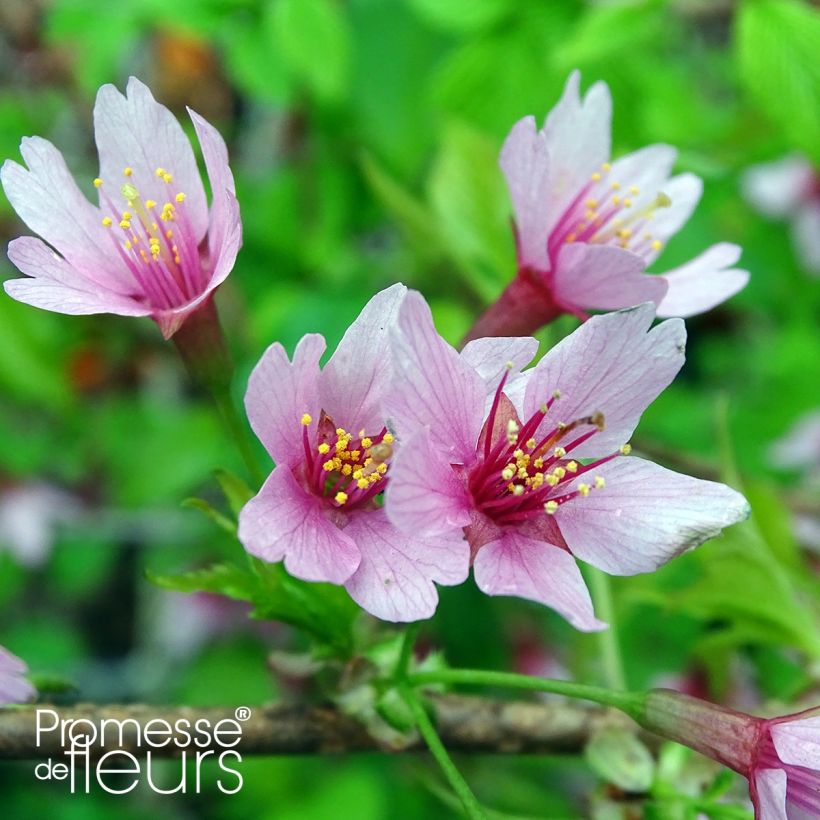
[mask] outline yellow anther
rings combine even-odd
[[[562,392],[558,389],[557,389],[553,391],[552,396],[556,400],[561,398]]]
[[[173,238],[173,231],[170,229],[169,229],[165,231],[165,236],[169,239]]]
[[[124,244],[124,248],[127,250],[131,250],[133,246],[131,241],[130,240],[126,240]]]
[[[323,443],[318,446],[318,452],[321,454],[326,454],[329,452],[330,448],[328,444],[327,443]]]
[[[127,211],[123,211],[122,215],[122,219],[125,220],[130,220],[133,216],[131,212],[126,210]]]
[[[513,453],[513,457],[517,459],[521,459],[524,454],[523,450],[521,449],[516,449]]]
[[[337,492],[334,498],[336,502],[340,505],[344,505],[348,499],[348,495],[345,492],[341,491]]]
[[[600,476],[595,476],[594,481],[595,488],[599,489],[603,489],[605,486],[605,481],[604,477]]]
[[[123,172],[124,176],[129,177],[133,176],[133,170],[134,169],[129,166],[124,168]]]
[[[301,418],[301,424],[304,426],[309,426],[312,421],[312,417],[309,413],[304,413]]]
[[[519,430],[519,426],[513,419],[509,419],[507,426],[507,440],[509,444],[514,444],[517,440]]]
[[[556,486],[559,482],[559,478],[553,474],[549,474],[545,476],[546,483],[550,486]]]
[[[184,202],[186,198],[186,194],[182,192],[180,192],[176,194],[175,199],[178,203],[180,203]],[[167,180],[165,181],[169,181],[171,180]]]
[[[618,231],[618,236],[623,239],[629,239],[632,235],[632,230],[625,228]]]
[[[346,476],[350,476],[352,471],[352,468],[350,464],[344,464],[341,470],[342,474]]]
[[[509,465],[502,470],[501,477],[506,481],[511,480],[515,474],[515,469]]]
[[[371,438],[367,437],[361,439],[361,446],[366,449],[371,447],[373,443]]]
[[[561,421],[557,422],[556,426],[558,430],[564,430],[567,426],[567,424]]]
[[[369,480],[365,478],[361,478],[357,480],[357,486],[361,489],[367,489],[369,485]]]
[[[527,448],[532,449],[534,448],[537,442],[534,438],[530,438],[525,443]]]
[[[99,188],[103,185],[103,180],[99,178],[94,178],[93,183],[94,187]]]
[[[617,195],[616,195],[612,197],[612,204],[618,207],[621,203],[621,197]]]
[[[554,469],[552,474],[556,476],[560,480],[564,478],[566,474],[566,469],[560,466],[559,466]]]
[[[611,170],[611,164],[608,162],[606,162],[602,164],[601,169],[605,172],[607,172]]]
[[[634,185],[630,186],[629,191],[632,195],[636,195],[639,194],[639,190],[638,186]]]
[[[334,467],[334,459],[329,459],[323,463],[322,467],[324,471],[331,472]]]
[[[596,182],[601,180],[601,174],[597,172],[591,173],[591,177],[592,181],[596,181]]]
[[[363,475],[362,469],[358,469],[352,473],[352,477],[355,479],[361,479]]]
[[[162,178],[163,177],[165,173],[165,169],[161,168],[162,167],[157,167],[155,171],[156,176],[160,178]]]
[[[179,255],[175,255],[174,257],[174,261],[177,265],[181,264],[181,260]]]
[[[349,456],[352,460],[357,461],[358,461],[361,455],[361,451],[359,450],[354,450],[349,452]]]
[[[173,177],[170,173],[166,173],[164,174],[163,174],[162,178],[164,182],[168,183],[172,182],[173,178]]]
[[[588,198],[585,203],[586,207],[592,210],[596,209],[598,206],[598,201],[593,198]]]
[[[383,437],[382,441],[388,444],[392,444],[395,440],[394,436],[390,433],[386,433]]]
[[[539,457],[533,461],[533,465],[536,469],[540,469],[544,466],[543,458]]]
[[[547,514],[552,515],[556,512],[559,506],[557,502],[553,500],[549,500],[544,505],[544,509]]]
[[[139,199],[139,193],[137,188],[132,183],[126,183],[121,186],[121,192],[124,197],[131,205]]]
[[[516,475],[519,479],[524,480],[528,478],[528,470],[524,467],[520,467],[517,471]]]
[[[588,497],[590,490],[590,486],[584,483],[580,483],[577,488],[579,494],[583,497]]]
[[[124,229],[130,229],[131,225],[130,221],[124,219],[120,221],[119,226]]]
[[[654,240],[651,245],[652,249],[656,251],[659,251],[662,247],[662,242],[658,240]]]
[[[514,485],[512,491],[513,496],[519,497],[524,494],[525,489],[522,485]]]
[[[622,445],[620,448],[620,453],[623,455],[628,455],[631,453],[632,449],[631,445],[627,443],[627,444]]]
[[[573,474],[577,471],[578,467],[578,463],[573,460],[566,463],[565,467],[568,472]]]
[[[535,474],[532,478],[531,485],[533,489],[538,489],[544,482],[544,474],[539,472]]]
[[[102,222],[103,226],[107,227],[111,227],[113,223],[113,220],[109,217],[107,216],[102,219]]]
[[[577,237],[575,233],[569,233],[566,237],[565,242],[567,243],[571,243],[575,241]]]
[[[554,451],[554,456],[557,458],[562,458],[566,455],[566,451],[565,448],[561,447],[556,447]]]
[[[623,203],[624,207],[628,208],[632,207],[633,201],[628,197],[623,200]]]
[[[672,201],[670,197],[663,192],[659,192],[656,197],[655,202],[655,207],[662,208],[666,208],[672,206]]]
[[[600,411],[594,411],[590,417],[590,422],[598,428],[599,432],[605,430],[605,415]]]
[[[620,182],[614,181],[611,184],[611,188],[614,190],[620,190],[621,186]]]
[[[151,209],[155,207],[157,203],[153,200],[149,199],[145,201],[145,205],[146,209]]]
[[[384,475],[386,472],[389,466],[385,463],[383,462],[378,464],[376,469],[378,474]]]
[[[335,432],[337,436],[341,437],[349,435],[345,429],[340,427],[336,428]]]

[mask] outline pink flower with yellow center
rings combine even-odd
[[[533,369],[518,373],[536,354],[537,341],[525,338],[485,338],[468,343],[460,355],[436,333],[428,306],[418,293],[409,293],[401,310],[393,344],[396,376],[386,405],[401,447],[393,461],[386,496],[387,514],[399,530],[427,537],[451,537],[463,531],[469,541],[476,583],[486,594],[519,596],[548,604],[584,631],[601,628],[575,560],[579,558],[615,575],[649,572],[684,550],[693,547],[749,514],[746,499],[726,486],[681,475],[630,455],[629,439],[643,411],[672,380],[684,361],[685,332],[682,320],[673,319],[649,330],[655,314],[652,304],[592,318],[552,349]]]
[[[689,316],[708,310],[743,288],[748,280],[748,272],[732,268],[740,256],[740,247],[726,243],[717,244],[686,264],[662,275],[648,275],[645,269],[654,262],[671,236],[678,232],[693,211],[702,193],[702,180],[690,173],[669,177],[677,152],[669,145],[652,145],[610,162],[612,102],[607,85],[598,81],[582,100],[578,71],[570,76],[562,97],[539,130],[533,117],[526,117],[514,125],[501,150],[500,164],[508,184],[515,217],[518,274],[496,303],[480,318],[469,337],[530,333],[562,313],[570,313],[585,319],[589,310],[613,310],[652,300],[659,316]]]
[[[36,691],[32,685],[25,677],[28,669],[24,662],[0,645],[0,706],[9,704],[24,703],[30,700],[36,695]]]
[[[15,299],[40,308],[68,314],[112,313],[130,316],[151,316],[169,339],[190,314],[206,304],[211,294],[230,273],[241,244],[241,220],[225,144],[218,132],[194,111],[188,110],[202,150],[213,194],[210,210],[191,144],[172,112],[156,102],[147,87],[132,76],[125,97],[111,84],[99,90],[94,110],[95,135],[100,161],[100,176],[93,181],[100,203],[93,206],[79,189],[58,149],[40,137],[23,138],[20,150],[28,168],[8,159],[0,172],[5,193],[22,220],[43,239],[22,236],[9,244],[8,257],[28,278],[5,281],[5,291]]]
[[[656,690],[648,693],[639,722],[651,731],[686,745],[736,771],[748,779],[756,820],[805,820],[820,817],[820,707],[795,714],[769,719],[758,718],[685,695],[666,690]]]
[[[399,533],[389,521],[381,504],[381,495],[391,479],[392,461],[400,447],[385,423],[384,400],[389,389],[392,370],[388,346],[389,334],[407,290],[396,284],[373,297],[353,323],[324,367],[318,366],[326,344],[319,334],[306,335],[297,346],[291,361],[279,343],[270,346],[251,375],[246,398],[247,418],[277,465],[257,496],[244,507],[239,518],[239,537],[248,552],[271,563],[282,560],[289,573],[305,580],[344,584],[352,597],[367,611],[387,621],[411,621],[431,616],[438,602],[435,583],[456,584],[467,578],[470,552],[461,533],[431,539],[412,533]]]

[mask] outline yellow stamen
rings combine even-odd
[[[102,222],[103,226],[107,227],[111,227],[112,223],[113,225],[113,220],[109,217],[107,216],[102,219]]]
[[[301,423],[303,426],[307,426],[311,424],[312,420],[312,416],[308,413],[304,413],[301,418]]]
[[[335,501],[340,505],[344,505],[348,499],[348,495],[345,492],[341,491],[336,493],[335,497]]]
[[[555,500],[549,500],[544,505],[544,509],[547,514],[552,515],[557,511],[559,505]]]
[[[94,178],[93,183],[94,187],[99,188],[101,187],[103,183],[102,179],[98,178]]]
[[[134,169],[129,166],[124,168],[123,172],[124,176],[129,177],[133,176],[133,170]]]
[[[588,497],[590,490],[590,486],[584,483],[580,483],[577,488],[579,494],[583,497]]]
[[[627,443],[627,444],[622,445],[620,449],[620,453],[623,455],[628,455],[630,454],[632,449],[631,445]]]
[[[180,203],[184,202],[186,198],[186,194],[182,192],[176,194],[175,199],[178,203]],[[169,181],[171,180],[167,180],[165,181]]]

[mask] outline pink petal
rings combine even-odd
[[[201,116],[189,108],[188,112],[194,126],[202,151],[210,183],[212,194],[208,233],[209,263],[212,269],[217,269],[220,276],[218,283],[211,282],[211,286],[221,283],[231,270],[241,243],[242,232],[234,180],[229,164],[227,148],[222,137],[216,129]]]
[[[42,241],[34,237],[21,237],[9,243],[8,258],[24,273],[31,277],[4,281],[4,288],[12,298],[33,306],[66,314],[80,315],[106,313],[133,316],[148,316],[151,311],[136,300],[105,288],[86,279]]]
[[[470,523],[472,502],[466,489],[456,477],[449,463],[431,444],[431,435],[428,428],[420,428],[406,440],[402,440],[397,452],[390,465],[388,483],[385,495],[386,512],[392,522],[400,531],[426,537],[459,531]]]
[[[526,538],[512,529],[507,529],[499,540],[487,544],[480,548],[474,562],[475,580],[480,589],[488,595],[506,595],[519,597],[542,603],[556,610],[574,626],[583,631],[597,631],[607,626],[595,618],[590,596],[574,558],[569,553],[551,544]]]
[[[816,275],[820,273],[820,203],[810,203],[798,210],[795,215],[792,230],[793,238],[801,265],[809,272]]]
[[[520,267],[530,267],[547,272],[550,266],[547,250],[550,214],[549,187],[549,160],[546,141],[543,134],[537,131],[534,117],[528,116],[514,125],[502,146],[499,163],[507,182],[515,216],[519,263]]]
[[[750,167],[744,174],[741,183],[743,195],[755,208],[765,215],[774,218],[784,218],[794,211],[810,192],[814,173],[811,165],[804,157],[795,154],[787,156],[775,161]]]
[[[198,241],[205,236],[208,225],[208,212],[204,189],[191,145],[179,122],[165,106],[157,103],[148,87],[134,77],[129,77],[125,97],[115,86],[108,84],[100,87],[94,109],[95,136],[100,160],[100,175],[104,188],[115,202],[120,202],[119,189],[125,178],[122,173],[125,167],[133,167],[133,175],[129,180],[138,190],[142,199],[153,199],[161,205],[169,200],[169,186],[156,176],[158,166],[173,174],[172,191],[186,193],[185,207]]]
[[[820,716],[798,719],[778,721],[772,723],[770,731],[775,748],[779,757],[784,763],[809,768],[820,772]]]
[[[462,359],[477,371],[484,381],[489,392],[494,392],[505,372],[518,373],[533,360],[538,348],[538,341],[530,337],[495,337],[475,339],[469,342],[461,352]],[[511,362],[512,370],[508,369]]]
[[[658,208],[654,211],[652,220],[647,224],[645,229],[651,236],[652,240],[658,240],[665,244],[669,238],[676,234],[688,220],[699,202],[703,191],[703,184],[700,178],[692,174],[687,173],[675,177],[665,183],[661,189],[671,200],[671,204],[664,208]],[[662,252],[662,248],[655,250],[651,248],[642,253],[649,265]]]
[[[676,316],[686,317],[704,312],[726,300],[746,286],[750,275],[746,270],[730,268],[739,258],[741,251],[738,246],[728,243],[720,243],[713,246],[689,262],[663,275],[669,286],[667,293],[658,307],[658,317]]]
[[[486,389],[481,376],[436,332],[429,307],[418,292],[409,291],[400,311],[399,332],[392,333],[391,350],[395,370],[393,384],[387,400],[388,414],[401,437],[407,437],[420,427],[431,427],[431,445],[453,463],[465,463],[472,460],[484,417]]]
[[[629,307],[649,301],[658,304],[666,293],[667,285],[660,277],[645,275],[645,260],[639,255],[614,246],[571,243],[563,246],[559,252],[554,277],[554,292],[557,299],[561,302],[583,310],[608,310]]]
[[[577,497],[561,505],[554,516],[570,550],[577,557],[611,574],[630,575],[654,570],[675,556],[719,534],[721,530],[748,517],[749,507],[743,496],[725,485],[680,474],[636,457],[617,457],[586,476],[586,483],[591,484],[593,475],[604,477],[606,483],[603,489],[593,489],[587,497]]]
[[[20,151],[29,169],[9,160],[3,164],[0,176],[7,197],[17,213],[30,229],[41,236],[87,279],[101,286],[122,290],[132,284],[130,275],[121,262],[101,222],[102,214],[82,194],[67,167],[63,155],[49,142],[36,136],[22,139]]]
[[[565,210],[589,181],[591,175],[610,157],[612,104],[609,90],[605,83],[597,82],[590,88],[582,101],[580,95],[580,72],[574,71],[569,77],[561,99],[548,115],[543,131],[546,142],[549,165],[549,199],[547,216],[549,232],[558,223]]]
[[[32,684],[23,677],[29,670],[24,662],[0,645],[0,706],[11,704],[24,703],[32,699],[36,695],[36,691]]]
[[[684,362],[685,329],[682,321],[672,320],[662,323],[647,333],[654,317],[654,307],[650,304],[618,312],[593,317],[552,349],[532,370],[525,394],[523,418],[528,418],[558,389],[561,395],[542,424],[538,434],[546,434],[560,421],[567,423],[598,411],[605,415],[605,429],[572,451],[572,458],[604,455],[617,449],[633,433],[643,411],[672,380]]]
[[[361,551],[361,564],[345,585],[352,598],[370,613],[384,620],[396,622],[414,621],[431,617],[439,601],[435,583],[451,585],[463,582],[469,573],[469,546],[461,534],[424,539],[416,535],[401,534],[392,527],[383,510],[363,512],[353,517],[347,530]]]
[[[296,348],[291,362],[281,344],[277,342],[268,348],[250,375],[245,401],[245,405],[249,421],[254,431],[277,464],[295,465],[303,459],[303,444],[301,419],[304,413],[311,415],[313,420],[309,430],[314,434],[321,410],[318,386],[320,374],[319,361],[325,349],[325,341],[320,334],[308,334],[302,338]]]
[[[787,777],[785,771],[778,769],[763,769],[755,772],[750,788],[755,806],[755,820],[789,820],[786,810]]]
[[[408,290],[402,285],[397,283],[377,294],[368,302],[348,329],[324,368],[321,379],[321,390],[324,407],[341,425],[355,432],[364,429],[372,433],[378,432],[384,424],[383,401],[389,386],[392,371],[389,344],[390,329],[395,326],[399,309]]]
[[[269,562],[284,560],[285,567],[289,573],[304,580],[342,584],[354,573],[360,562],[359,550],[351,537],[327,518],[322,501],[304,490],[296,480],[288,467],[282,465],[274,470],[258,494],[245,505],[239,516],[239,539],[249,553]]]
[[[677,155],[676,149],[671,146],[663,144],[653,144],[625,155],[614,162],[606,179],[620,184],[622,191],[634,186],[638,188],[638,193],[629,192],[629,197],[633,203],[632,208],[637,211],[654,200],[659,191],[665,191],[669,176]]]

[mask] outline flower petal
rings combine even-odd
[[[384,424],[384,398],[389,386],[392,371],[389,344],[390,329],[395,326],[399,309],[408,290],[402,284],[395,284],[372,297],[350,326],[324,368],[321,378],[321,391],[324,408],[340,424],[353,431],[364,429],[370,432],[378,432]]]
[[[103,188],[115,202],[120,202],[119,186],[126,180],[122,173],[127,166],[133,168],[133,175],[129,178],[143,199],[152,199],[161,204],[169,200],[169,186],[156,175],[156,168],[162,168],[173,175],[173,193],[184,192],[186,211],[198,242],[205,236],[208,225],[208,212],[204,189],[191,145],[179,122],[167,108],[156,101],[147,86],[134,77],[129,77],[125,96],[112,84],[103,85],[98,92],[94,110],[95,137],[100,160],[100,177],[103,181]]]
[[[492,338],[481,338],[470,341],[461,352],[462,359],[477,371],[484,381],[489,392],[494,392],[505,372],[518,373],[534,358],[539,344],[537,340],[531,337],[494,337]],[[509,370],[510,362],[514,366]]]
[[[619,457],[594,470],[607,482],[603,489],[595,489],[586,497],[579,496],[561,505],[554,517],[572,554],[611,574],[630,575],[654,570],[675,556],[719,534],[721,530],[748,517],[749,507],[743,496],[725,485],[680,474],[636,457]]]
[[[744,173],[741,182],[741,187],[744,198],[764,215],[775,218],[784,218],[797,208],[810,193],[814,174],[811,164],[803,157],[796,153],[771,162],[753,166]]]
[[[708,310],[729,298],[745,287],[750,275],[746,270],[730,268],[739,258],[741,250],[738,246],[728,243],[718,243],[687,263],[662,275],[670,287],[658,308],[658,317],[688,317]]]
[[[514,125],[502,146],[499,163],[508,185],[515,218],[519,266],[548,272],[550,265],[547,250],[549,231],[550,208],[549,195],[549,160],[546,141],[542,132],[537,131],[534,117],[528,115]]]
[[[38,238],[32,237],[20,237],[9,244],[8,257],[20,270],[31,278],[10,279],[4,282],[4,288],[11,297],[21,302],[40,308],[65,314],[82,315],[101,313],[111,313],[130,316],[145,316],[151,314],[151,310],[130,297],[111,291],[84,278],[64,259]]]
[[[436,331],[428,304],[418,292],[409,291],[400,310],[399,327],[391,336],[391,353],[394,365],[394,380],[387,401],[388,413],[401,437],[408,437],[419,427],[430,427],[431,445],[452,462],[466,463],[472,460],[483,421],[486,390],[483,379]]]
[[[24,662],[0,645],[0,706],[11,704],[24,703],[32,699],[36,695],[36,691],[32,684],[23,677],[29,670]]]
[[[396,622],[414,621],[431,617],[439,601],[435,583],[451,585],[463,582],[469,573],[469,546],[461,534],[428,538],[399,533],[389,522],[383,510],[358,514],[352,518],[347,530],[361,551],[361,564],[345,585],[352,598],[370,613],[384,620]]]
[[[30,229],[41,236],[51,245],[86,279],[100,286],[124,292],[133,284],[133,280],[119,258],[101,221],[102,213],[85,198],[68,169],[61,153],[48,141],[38,137],[22,139],[20,150],[28,169],[12,161],[5,161],[0,172],[0,177],[7,197],[17,213]]]
[[[785,763],[808,768],[820,772],[820,716],[808,717],[771,722],[771,736],[779,758]],[[820,785],[820,775],[817,783]]]
[[[591,457],[612,452],[627,440],[635,428],[643,411],[672,380],[684,362],[685,329],[682,320],[672,320],[662,323],[647,333],[654,317],[654,307],[649,304],[631,309],[593,317],[552,349],[532,370],[525,394],[523,419],[531,416],[556,389],[562,394],[540,427],[539,434],[545,434],[560,421],[567,423],[598,411],[605,415],[605,429],[571,452],[573,457]]]
[[[294,465],[302,460],[303,451],[301,418],[305,412],[313,417],[311,430],[315,430],[321,409],[318,385],[320,376],[319,361],[325,349],[325,340],[320,334],[308,334],[301,339],[296,348],[291,362],[281,344],[277,342],[268,348],[250,375],[245,400],[245,405],[249,421],[254,431],[276,463]]]
[[[385,495],[385,508],[392,523],[401,531],[424,537],[442,535],[458,531],[470,523],[472,503],[466,488],[457,479],[449,463],[431,444],[431,435],[428,428],[423,427],[415,431],[406,441],[402,440],[389,468],[389,479]]]
[[[273,471],[258,494],[242,508],[239,518],[239,539],[249,553],[269,562],[283,561],[289,573],[304,580],[342,584],[354,573],[360,563],[360,554],[353,539],[326,517],[321,500],[306,492],[295,479],[289,467],[281,465]]]
[[[795,214],[792,230],[793,239],[801,265],[809,272],[816,275],[820,273],[820,203],[809,203]]]
[[[218,269],[220,277],[216,284],[221,283],[230,271],[242,241],[241,223],[233,175],[230,169],[227,148],[223,139],[217,130],[201,116],[189,108],[188,112],[194,126],[202,151],[210,183],[212,194],[208,232],[209,262],[212,269]]]
[[[658,208],[654,211],[652,221],[646,225],[646,230],[650,233],[652,240],[658,240],[664,244],[687,222],[700,200],[703,189],[703,184],[701,179],[693,174],[688,173],[679,175],[667,181],[663,186],[662,191],[671,201],[668,207]],[[647,265],[651,264],[657,257],[662,249],[655,250],[651,246],[641,253],[647,261]]]
[[[778,769],[763,769],[755,772],[749,786],[755,808],[755,820],[789,820],[786,810],[787,777],[785,771]]]
[[[655,144],[643,147],[620,158],[613,163],[607,179],[619,184],[624,191],[634,186],[638,193],[630,191],[629,196],[633,203],[632,208],[637,211],[654,201],[659,191],[666,191],[669,176],[677,155],[676,148],[663,144]]]
[[[574,558],[564,550],[545,542],[537,541],[524,537],[513,529],[507,529],[499,540],[486,544],[480,548],[474,562],[475,580],[480,589],[488,595],[506,595],[519,597],[542,603],[556,610],[574,626],[583,631],[596,631],[607,627],[595,617],[590,596]]]
[[[605,83],[597,82],[590,88],[582,101],[580,95],[580,73],[574,70],[568,79],[562,97],[547,117],[543,131],[547,147],[549,167],[549,201],[546,215],[549,232],[558,223],[565,210],[589,182],[591,174],[610,158],[612,103],[609,89]]]
[[[639,255],[615,246],[572,243],[563,245],[559,253],[554,276],[554,293],[559,302],[584,310],[607,310],[624,308],[650,301],[658,305],[667,290],[667,283],[659,277],[645,275],[645,260]]]

